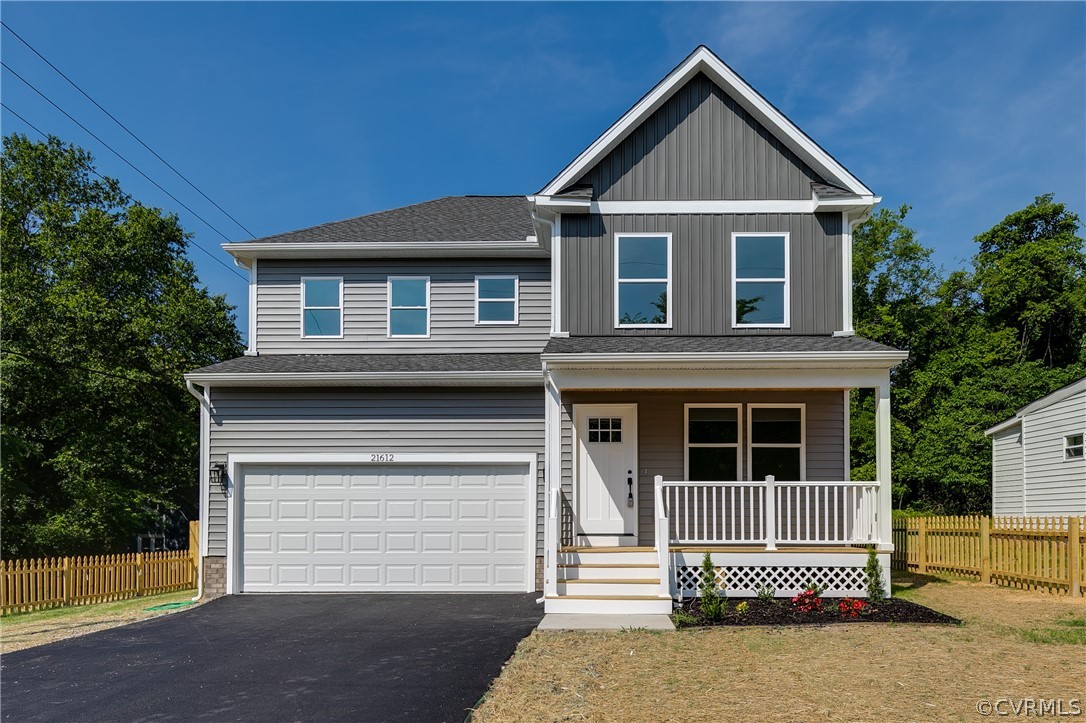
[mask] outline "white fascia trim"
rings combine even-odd
[[[807,200],[712,200],[592,201],[572,206],[559,200],[536,196],[537,206],[556,212],[561,211],[569,213],[591,213],[607,215],[652,214],[807,214],[821,212],[864,211],[879,203],[880,197],[869,196],[854,198],[819,199],[815,196]]]
[[[678,89],[699,72],[703,72],[725,89],[731,91],[736,101],[769,128],[778,130],[782,141],[808,163],[827,180],[843,187],[860,196],[869,196],[873,193],[861,182],[804,133],[714,54],[702,45],[586,149],[541,191],[539,195],[554,195],[575,181],[596,162],[616,147],[645,119],[666,102]]]
[[[716,363],[725,368],[790,368],[798,366],[809,367],[834,367],[850,365],[883,368],[895,365],[908,358],[908,353],[901,351],[870,351],[866,352],[777,352],[767,353],[745,352],[699,352],[598,354],[594,353],[561,353],[541,354],[541,360],[550,368],[597,368],[603,365],[627,365],[632,367],[649,365],[659,367],[671,364],[680,365]]]
[[[528,547],[526,592],[533,592],[536,549],[535,538],[537,526],[535,501],[538,493],[538,458],[536,454],[498,453],[489,454],[463,453],[430,454],[396,453],[393,461],[376,461],[373,456],[387,454],[387,449],[376,447],[371,451],[345,454],[305,453],[232,453],[227,456],[228,479],[226,544],[227,548],[226,573],[226,594],[239,593],[241,567],[238,555],[241,546],[238,539],[240,527],[238,515],[242,512],[236,502],[236,482],[239,478],[240,466],[248,464],[292,464],[367,465],[394,466],[400,464],[515,464],[528,466],[529,496],[528,539],[533,541]]]
[[[989,428],[984,431],[984,434],[989,437],[993,435],[1011,428],[1021,425],[1022,421],[1021,417],[1016,416]]]
[[[241,386],[479,386],[543,385],[542,371],[450,371],[418,372],[356,372],[334,373],[197,373],[186,375],[185,379],[194,383]]]
[[[533,238],[531,240],[503,242],[471,242],[442,244],[438,243],[346,242],[267,243],[251,242],[224,243],[220,246],[232,256],[239,259],[272,258],[304,258],[315,256],[326,258],[390,257],[395,258],[420,254],[438,257],[478,257],[482,256],[546,258],[550,253]]]

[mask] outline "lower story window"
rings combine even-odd
[[[691,481],[735,481],[739,479],[739,406],[688,406],[687,411],[687,479]]]
[[[804,408],[800,406],[760,406],[750,405],[749,412],[750,479],[762,480],[771,475],[778,481],[802,481],[805,475],[805,466],[803,457],[804,437]]]
[[[1084,455],[1084,435],[1081,434],[1065,436],[1065,459],[1081,459]]]

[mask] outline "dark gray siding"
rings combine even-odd
[[[575,335],[647,334],[697,335],[744,334],[828,334],[841,328],[841,279],[842,227],[840,213],[817,214],[683,215],[565,215],[562,219],[563,328]],[[731,291],[730,245],[732,231],[790,232],[791,329],[732,329],[730,317]],[[671,232],[673,236],[673,324],[671,329],[614,329],[613,266],[614,234],[621,232]]]
[[[257,349],[260,354],[381,353],[437,353],[476,352],[482,349],[494,352],[539,352],[550,336],[550,260],[529,261],[509,260],[440,259],[436,260],[308,261],[267,260],[258,262],[257,309]],[[387,339],[387,278],[391,275],[428,275],[431,279],[431,336],[425,339]],[[300,278],[309,275],[331,275],[344,277],[344,339],[301,339]],[[476,274],[514,274],[519,276],[520,317],[518,326],[475,325],[474,286]]]
[[[226,462],[228,453],[367,453],[371,452],[412,453],[532,453],[538,456],[537,547],[542,550],[544,450],[544,398],[541,389],[401,390],[349,389],[237,389],[217,388],[211,390],[213,409],[210,437],[211,462]],[[226,499],[216,484],[210,488],[207,555],[226,555]]]
[[[596,200],[810,199],[812,182],[822,182],[821,178],[704,74],[699,74],[682,88],[614,150],[584,176],[581,181],[591,183]]]
[[[844,452],[844,422],[846,411],[841,390],[780,392],[768,391],[698,391],[625,392],[571,392],[563,395],[563,488],[568,499],[572,499],[572,479],[574,443],[572,424],[572,405],[578,403],[638,403],[639,480],[638,484],[639,544],[654,545],[654,476],[659,474],[669,481],[683,480],[684,476],[684,404],[689,403],[805,403],[806,426],[805,439],[807,479],[813,481],[841,481],[846,479]],[[745,445],[746,422],[744,416],[741,442]]]

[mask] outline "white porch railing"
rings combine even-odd
[[[763,544],[769,549],[775,549],[778,543],[821,545],[826,544],[878,544],[879,486],[873,482],[777,482],[770,476],[764,481],[737,482],[665,481],[658,475],[656,482],[658,505],[664,509],[657,512],[657,527],[666,530],[667,543],[676,544]]]

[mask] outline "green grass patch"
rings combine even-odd
[[[103,618],[141,611],[152,606],[189,601],[195,595],[195,589],[149,596],[137,597],[124,600],[90,605],[84,605],[10,614],[3,616],[0,621],[4,628],[11,630],[24,626],[50,622],[62,622],[68,619],[76,619],[88,617]]]
[[[1054,627],[1036,628],[1018,631],[1023,638],[1029,642],[1045,644],[1057,644],[1086,645],[1086,618],[1072,618],[1057,620],[1053,622]]]

